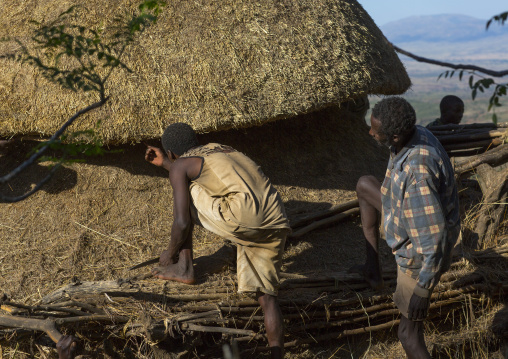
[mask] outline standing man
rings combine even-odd
[[[440,126],[450,124],[459,124],[462,119],[464,111],[464,102],[458,97],[454,95],[447,95],[442,98],[440,105],[440,117],[432,122],[426,126],[427,128],[435,126]]]
[[[192,231],[194,223],[200,225],[216,234],[237,244],[237,265],[238,291],[251,293],[255,295],[264,313],[264,320],[268,341],[273,358],[283,358],[283,329],[282,316],[277,297],[282,256],[286,237],[290,230],[283,203],[278,193],[258,166],[250,158],[228,146],[212,143],[200,147],[194,130],[186,123],[176,123],[167,127],[162,136],[162,145],[165,152],[158,148],[149,146],[145,155],[146,161],[169,170],[169,177],[173,192],[173,220],[169,245],[160,255],[160,266],[152,270],[153,275],[161,279],[170,280],[191,284],[195,282],[192,247]]]
[[[378,254],[379,220],[380,213],[387,243],[392,249],[398,266],[397,285],[393,298],[402,315],[398,331],[398,335],[408,358],[431,358],[425,346],[423,321],[427,315],[430,297],[441,276],[450,266],[452,249],[457,240],[460,230],[460,223],[458,199],[453,170],[448,156],[439,142],[430,131],[420,126],[415,126],[416,116],[413,108],[405,99],[398,97],[385,98],[375,105],[372,112],[370,134],[378,143],[390,146],[390,158],[383,184],[379,183],[373,176],[360,177],[356,188],[359,201],[363,232],[366,239],[366,261],[364,265],[353,267],[352,271],[360,272],[374,289],[380,289],[383,284]]]

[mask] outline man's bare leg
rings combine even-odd
[[[281,359],[284,357],[283,326],[282,315],[277,297],[263,293],[258,293],[258,300],[263,310],[264,316],[264,322],[266,330],[268,342],[271,350],[271,358],[276,359]]]
[[[194,284],[196,280],[193,265],[192,233],[192,230],[190,230],[185,241],[180,250],[178,257],[178,262],[170,264],[166,266],[159,266],[152,269],[152,274],[156,277],[160,279],[175,281],[187,284]]]
[[[411,359],[429,359],[431,358],[430,354],[427,349],[425,344],[424,333],[424,328],[423,321],[412,321],[405,317],[406,316],[401,316],[398,332],[398,336],[405,351],[408,358]]]
[[[374,176],[362,176],[358,182],[356,188],[359,204],[363,231],[366,241],[366,261],[364,265],[357,265],[350,269],[350,272],[357,272],[363,275],[372,288],[377,290],[383,288],[383,280],[380,267],[378,251],[379,227],[379,214],[382,206],[381,199],[381,184]]]

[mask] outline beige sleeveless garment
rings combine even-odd
[[[204,161],[199,177],[191,180],[190,189],[193,204],[199,214],[200,223],[203,216],[215,223],[215,228],[206,228],[222,236],[235,241],[254,239],[257,231],[269,229],[289,229],[289,226],[283,203],[278,193],[256,163],[242,153],[237,151],[230,147],[214,143],[210,143],[190,150],[180,157],[202,157]],[[245,245],[249,243],[240,243]],[[205,224],[201,223],[205,228]]]

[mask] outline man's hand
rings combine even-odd
[[[160,148],[155,147],[147,145],[147,149],[145,153],[145,160],[157,166],[162,166],[164,165],[166,161],[168,161],[166,157]]]
[[[161,253],[159,261],[160,266],[162,266],[166,267],[170,265],[177,263],[176,256],[171,256],[170,252],[169,250],[165,250]]]
[[[426,318],[429,305],[429,298],[421,297],[415,294],[413,294],[410,300],[408,311],[408,319],[414,321],[424,320]]]
[[[59,357],[59,359],[70,359],[74,358],[74,354],[77,348],[77,339],[74,337],[69,335],[65,335],[60,338],[60,339],[56,345],[57,350]]]

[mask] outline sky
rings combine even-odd
[[[502,12],[508,11],[508,0],[357,0],[374,20],[378,26],[382,26],[389,22],[412,16],[425,15],[450,14],[457,14],[466,15],[486,20]]]

